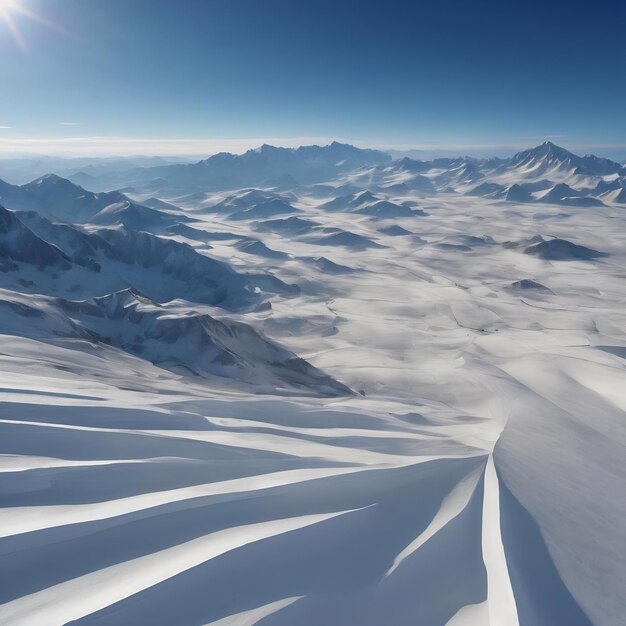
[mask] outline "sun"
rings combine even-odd
[[[13,19],[12,12],[15,11],[20,11],[21,8],[17,0],[0,0],[0,18],[5,24],[16,42],[20,47],[25,48],[25,44],[21,36]]]
[[[9,15],[10,11],[20,11],[21,9],[19,2],[19,0],[0,0],[0,15],[5,21]]]
[[[0,0],[0,27],[3,21],[4,23],[18,45],[26,50],[26,45],[18,29],[14,18],[18,16],[23,16],[41,23],[56,30],[61,30],[55,25],[51,23],[29,9],[24,4],[24,0]]]

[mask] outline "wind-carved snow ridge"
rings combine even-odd
[[[483,557],[487,573],[487,580],[488,588],[487,601],[490,624],[500,624],[504,626],[519,626],[519,622],[514,594],[509,576],[504,545],[501,537],[499,484],[492,457],[490,457],[486,467],[484,479],[483,526]]]
[[[625,498],[626,390],[626,215],[623,209],[625,166],[546,143],[505,159],[445,158],[421,161],[335,143],[289,150],[265,146],[242,155],[220,154],[198,163],[122,169],[103,161],[90,175],[42,176],[22,186],[0,183],[0,623],[10,625],[301,626],[623,626],[626,620]]]

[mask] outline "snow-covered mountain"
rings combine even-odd
[[[192,219],[179,212],[177,214],[169,213],[143,206],[129,200],[124,200],[107,206],[90,218],[90,223],[108,226],[123,226],[129,229],[156,232],[160,232],[174,225],[183,224],[193,221]]]
[[[140,205],[118,191],[94,193],[52,173],[20,186],[12,185],[0,180],[0,204],[9,209],[25,211],[35,211],[52,220],[76,223],[122,224],[139,229],[155,229],[163,228],[170,224],[190,221],[178,211],[170,213]]]
[[[380,248],[385,247],[381,244],[376,242],[371,238],[364,236],[360,234],[333,227],[321,227],[313,231],[310,236],[306,237],[304,241],[317,246],[330,246],[334,247],[339,246],[358,251],[361,251],[374,248]]]
[[[289,199],[279,194],[269,191],[263,191],[256,189],[247,189],[231,195],[219,202],[206,208],[204,212],[223,214],[235,220],[262,219],[295,213],[299,211],[289,203]]]
[[[611,203],[622,204],[626,204],[626,187],[623,186],[614,190],[605,192],[598,197],[603,200]]]
[[[322,208],[331,211],[344,211],[351,212],[358,215],[365,215],[373,217],[386,218],[410,217],[419,214],[419,211],[415,211],[412,207],[405,204],[399,204],[391,202],[375,195],[368,191],[364,191],[356,194],[351,194],[344,196],[340,196],[322,205]]]
[[[241,154],[220,153],[195,163],[167,165],[147,168],[136,168],[98,179],[95,184],[101,186],[105,184],[119,188],[129,186],[139,189],[151,189],[162,194],[188,193],[199,190],[232,190],[247,187],[291,187],[327,180],[343,172],[347,172],[364,165],[380,164],[391,161],[391,156],[378,150],[362,149],[346,144],[334,142],[326,146],[309,145],[293,149],[264,145]]]
[[[539,146],[518,153],[514,156],[499,169],[508,172],[514,171],[518,175],[528,179],[546,178],[551,179],[562,177],[587,176],[605,176],[620,173],[623,168],[617,163],[608,159],[601,158],[591,155],[581,157],[548,141]]]
[[[67,297],[73,294],[85,297],[100,296],[129,287],[133,288],[159,302],[166,302],[177,298],[235,309],[242,308],[261,302],[267,294],[293,295],[299,292],[296,286],[287,284],[268,274],[240,274],[225,263],[197,252],[189,245],[146,232],[128,229],[122,226],[87,231],[73,225],[53,223],[35,212],[15,213],[0,207],[2,222],[2,246],[0,253],[6,266],[14,270],[0,274],[0,286],[12,288],[20,288],[27,291]]]
[[[83,340],[89,344],[74,343],[74,349],[92,349],[93,343],[111,346],[181,375],[208,378],[220,377],[254,385],[256,390],[281,389],[326,395],[349,395],[350,390],[301,359],[263,337],[248,324],[226,319],[219,320],[184,306],[164,307],[131,290],[125,290],[89,300],[73,301],[42,296],[27,296],[0,289],[0,320],[3,332],[53,342],[64,339]]]
[[[626,175],[626,171],[620,164],[610,160],[591,155],[579,156],[550,142],[546,142],[537,147],[517,153],[510,159],[501,161],[499,165],[493,169],[484,168],[485,177],[492,181],[505,185],[516,184],[527,187],[534,183],[540,183],[546,185],[566,184],[576,189],[580,190],[609,181],[617,180]],[[592,195],[590,190],[584,195]]]
[[[584,197],[596,198],[588,200],[569,200],[565,203],[574,206],[601,206],[600,194],[607,191],[606,185],[613,185],[612,190],[623,188],[626,177],[626,167],[616,162],[591,155],[579,156],[548,141],[537,147],[517,153],[513,157],[480,159],[470,157],[436,158],[431,161],[413,160],[407,156],[387,164],[360,168],[336,178],[334,189],[346,196],[360,193],[364,189],[371,193],[383,193],[398,197],[425,196],[441,193],[460,193],[513,202],[532,202],[540,199],[538,192],[549,190],[557,185],[566,184],[576,191],[567,198]],[[620,192],[604,197],[612,203],[624,202]],[[331,187],[331,199],[327,202],[332,206],[333,199]],[[315,191],[322,191],[318,184]]]
[[[60,249],[38,237],[17,218],[14,213],[0,206],[0,257],[2,264],[2,271],[5,272],[17,270],[16,262],[24,262],[34,266],[41,270],[48,267],[63,269],[70,267],[69,259]]]
[[[346,193],[358,193],[364,189],[370,191],[383,190],[391,193],[414,192],[432,193],[436,190],[430,178],[423,174],[433,168],[432,162],[413,161],[406,157],[386,165],[362,167],[339,178],[342,185],[346,187]]]
[[[496,184],[507,191],[494,198],[512,201],[526,201],[520,187],[533,194],[532,185],[543,185],[544,189],[563,182],[580,191],[586,189],[585,196],[600,197],[593,187],[615,181],[622,186],[626,177],[626,167],[620,163],[592,155],[579,156],[550,142],[520,152],[509,158],[446,157],[425,161],[403,157],[393,161],[389,155],[375,150],[365,150],[335,142],[327,146],[306,146],[295,149],[265,145],[240,155],[221,153],[195,163],[170,164],[156,167],[128,169],[122,177],[99,181],[95,187],[126,188],[142,197],[156,193],[160,198],[145,198],[146,206],[169,213],[178,213],[177,203],[187,206],[210,208],[221,203],[212,199],[212,194],[221,191],[235,191],[234,198],[221,200],[226,204],[245,194],[276,193],[276,202],[268,202],[264,209],[270,213],[272,203],[276,215],[288,208],[278,206],[281,199],[290,205],[289,193],[301,187],[309,187],[313,194],[325,193],[332,201],[334,189],[342,190],[345,196],[365,190],[402,197],[454,192],[468,193],[484,185]],[[117,191],[93,194],[58,177],[46,176],[20,188],[0,183],[0,201],[10,208],[50,211],[41,197],[65,198],[65,209],[57,208],[56,218],[76,221],[85,220],[109,205],[129,200]],[[606,199],[613,203],[623,203],[619,193]],[[84,215],[78,215],[74,207],[79,199]],[[584,201],[578,201],[579,206],[585,206]]]
[[[50,175],[21,186],[0,184],[7,205],[0,212],[0,624],[96,624],[320,626],[623,626],[626,565],[618,547],[626,544],[624,423],[626,376],[626,223],[624,166],[545,144],[509,158],[388,159],[382,155],[335,144],[323,148],[279,149],[266,146],[241,156],[223,155],[198,163],[152,168],[149,159],[121,172],[86,164],[83,178],[96,188],[110,175],[110,191],[94,193]]]
[[[49,174],[21,186],[10,185],[0,181],[0,203],[7,208],[17,210],[36,211],[50,217],[65,221],[81,223],[89,220],[104,208],[110,205],[124,202],[128,199],[122,194],[116,191],[103,193],[92,193],[69,181],[53,174]]]
[[[286,236],[292,235],[299,235],[304,234],[321,225],[313,220],[303,219],[297,216],[289,216],[291,217],[264,220],[253,224],[254,229],[261,232],[273,232],[280,233]]]

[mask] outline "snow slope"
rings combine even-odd
[[[361,162],[333,168],[322,181],[320,164],[312,166],[316,187],[283,178],[281,190],[224,187],[209,193],[188,187],[183,204],[166,194],[149,209],[173,216],[182,204],[195,223],[59,224],[29,212],[0,210],[0,621],[13,625],[349,626],[622,626],[626,621],[626,498],[626,392],[626,216],[617,201],[605,195],[598,206],[565,203],[561,200],[619,192],[623,172],[604,160],[572,156],[549,144],[509,159]],[[358,212],[381,203],[410,210]],[[267,209],[284,201],[290,211]],[[265,158],[283,158],[264,147]]]

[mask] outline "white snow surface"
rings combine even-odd
[[[159,241],[84,222],[79,234],[49,228],[29,218],[32,230],[5,214],[0,231],[0,530],[0,624],[34,626],[193,626],[624,626],[626,617],[626,214],[611,190],[600,206],[504,200],[497,190],[490,198],[465,193],[487,179],[502,186],[552,177],[540,194],[565,181],[571,188],[613,166],[587,157],[579,161],[546,144],[509,163],[490,163],[491,178],[485,168],[462,159],[426,166],[408,159],[344,172],[320,187],[203,192],[198,198],[154,197],[141,229],[159,224]],[[96,233],[111,245],[120,240],[143,243],[151,254],[148,270],[129,253],[112,258],[98,248],[100,271],[58,247]],[[230,288],[242,305],[210,300],[199,287],[205,266],[218,268],[210,289]],[[183,222],[194,217],[193,229],[161,230],[160,205]],[[283,254],[261,255],[237,244],[245,236]],[[159,264],[175,266],[158,285]],[[50,216],[63,212],[37,196]],[[184,271],[186,259],[193,260],[193,275]],[[239,295],[255,284],[249,301]],[[168,238],[186,246],[162,245]]]

